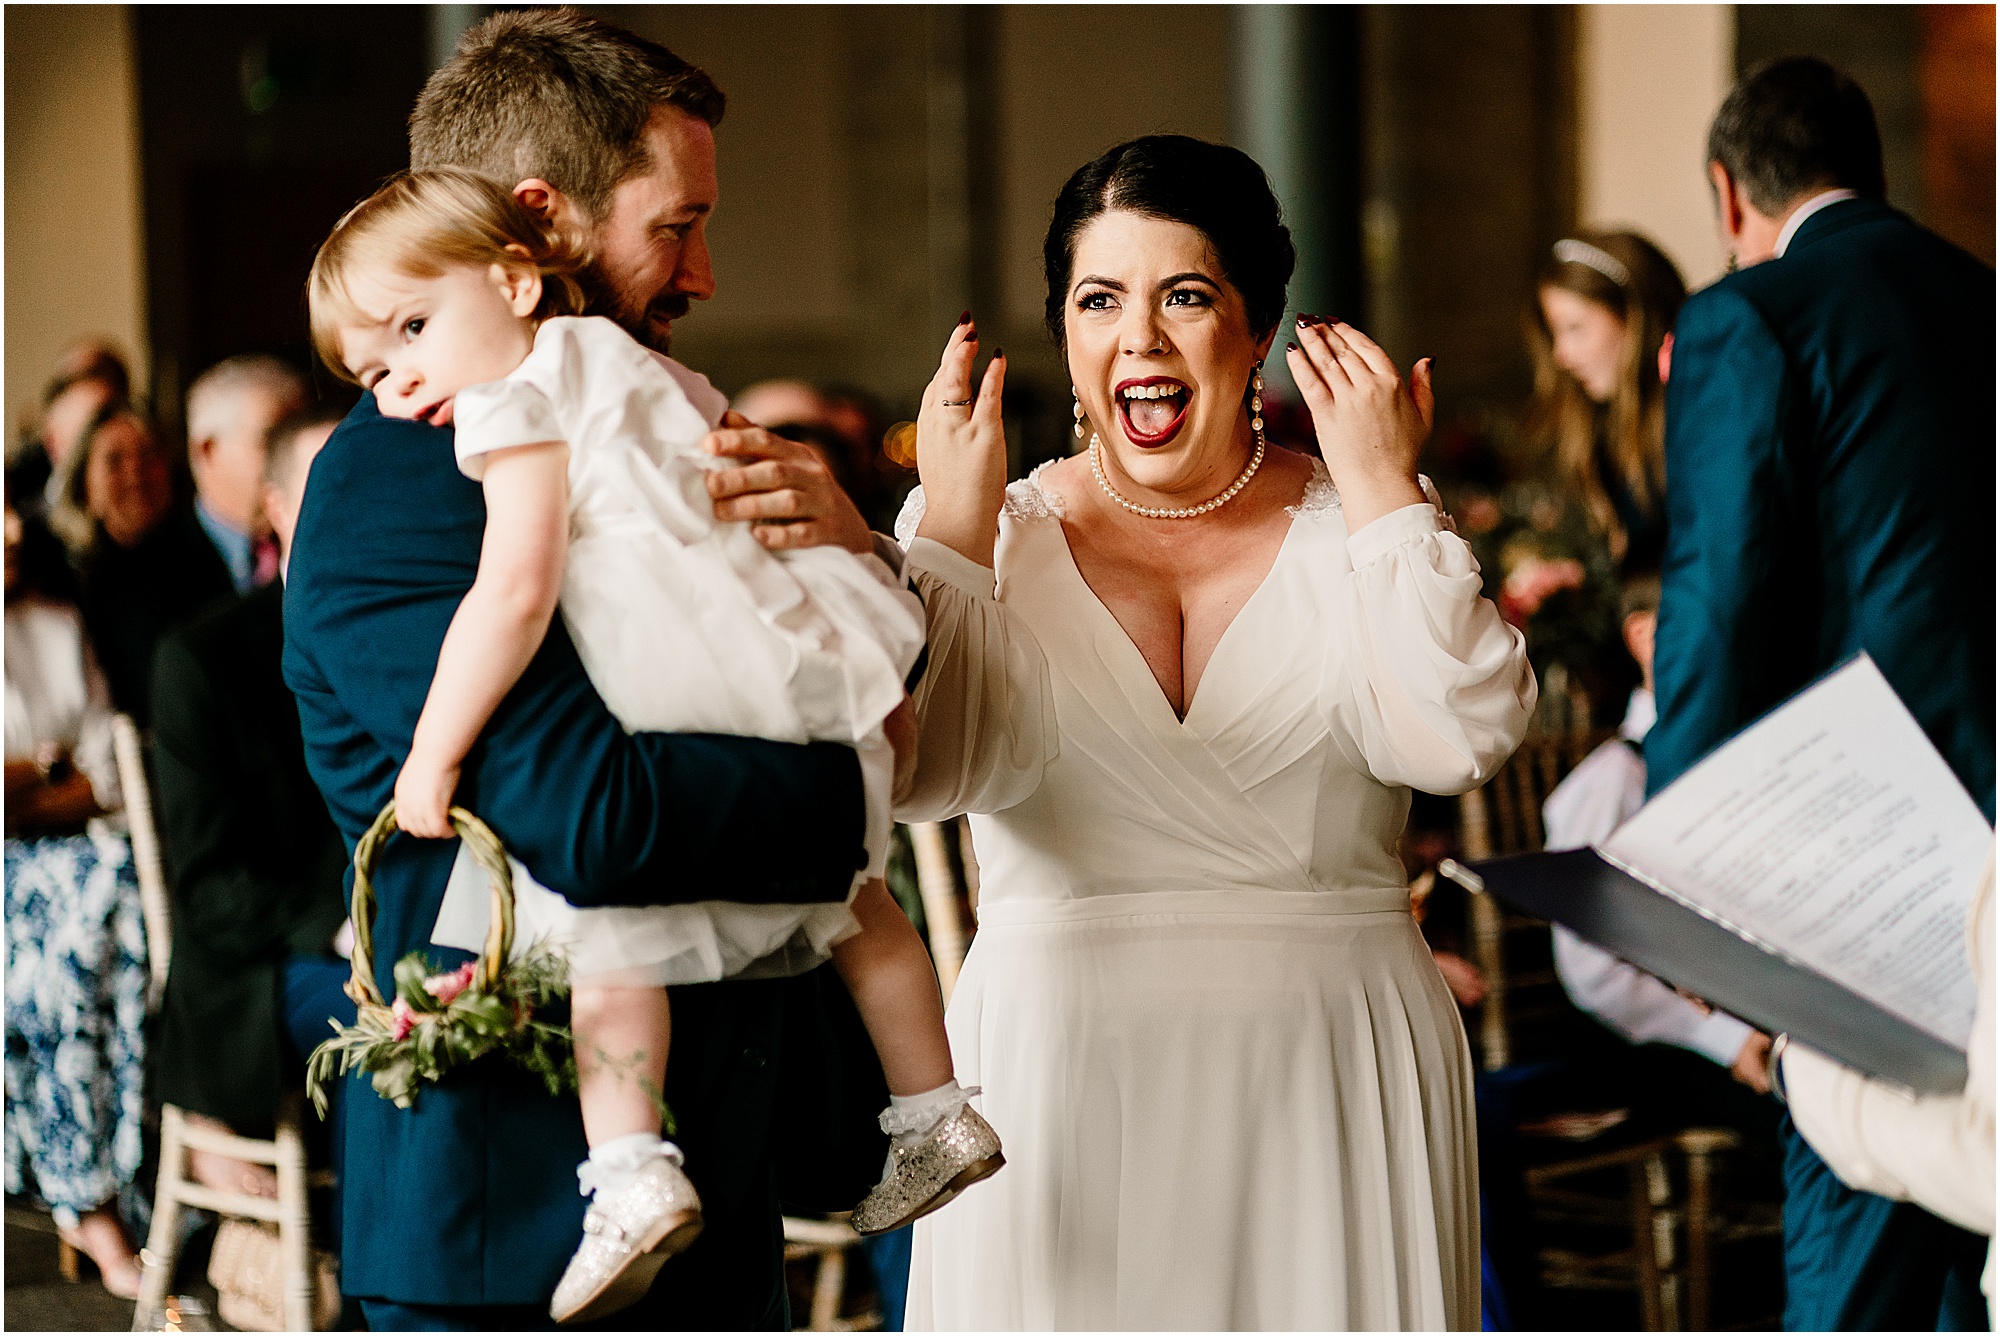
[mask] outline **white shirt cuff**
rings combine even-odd
[[[890,536],[878,532],[871,534],[874,554],[884,563],[898,580],[904,579],[906,555],[902,547]]]
[[[1753,1031],[1752,1027],[1739,1019],[1719,1011],[1715,1011],[1701,1020],[1687,1040],[1687,1046],[1726,1068],[1732,1067],[1745,1042]]]

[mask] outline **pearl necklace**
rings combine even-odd
[[[1229,501],[1245,487],[1258,470],[1265,456],[1265,444],[1262,433],[1258,430],[1255,451],[1246,468],[1225,491],[1200,505],[1183,508],[1159,508],[1138,505],[1119,493],[1109,481],[1101,465],[1099,455],[1100,444],[1098,436],[1093,432],[1089,448],[1091,469],[1098,484],[1113,501],[1131,513],[1153,519],[1182,519],[1195,517],[1213,511]]]

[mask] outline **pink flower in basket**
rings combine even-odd
[[[399,1042],[406,1037],[417,1022],[418,1018],[405,999],[399,996],[394,999],[391,1007],[392,1019],[391,1037]]]
[[[472,984],[477,963],[469,961],[450,973],[431,976],[424,981],[424,989],[446,1007]]]

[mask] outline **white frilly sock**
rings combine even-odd
[[[981,1093],[980,1087],[962,1087],[953,1079],[932,1090],[909,1096],[891,1095],[889,1107],[883,1111],[878,1120],[880,1127],[899,1145],[910,1145],[920,1140],[939,1124],[966,1106],[971,1098]]]
[[[616,1138],[592,1149],[589,1158],[578,1167],[579,1193],[587,1197],[615,1192],[633,1181],[641,1170],[654,1159],[667,1158],[678,1166],[684,1163],[684,1157],[677,1145],[654,1134],[638,1133]]]

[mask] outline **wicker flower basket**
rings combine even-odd
[[[404,1108],[411,1107],[419,1090],[455,1069],[494,1054],[538,1076],[553,1095],[575,1090],[576,1071],[570,1030],[542,1019],[540,1013],[567,993],[567,966],[561,955],[540,946],[511,961],[514,931],[514,877],[503,845],[487,825],[463,807],[449,809],[454,828],[490,879],[492,908],[491,925],[479,959],[453,970],[440,970],[422,950],[405,955],[394,968],[396,997],[386,1001],[375,980],[373,931],[376,900],[371,878],[384,848],[398,833],[392,800],[356,844],[351,909],[354,943],[346,992],[357,1004],[357,1024],[346,1028],[333,1021],[334,1037],[321,1044],[308,1060],[308,1089],[322,1117],[326,1110],[325,1081],[356,1071],[368,1073],[375,1092]]]

